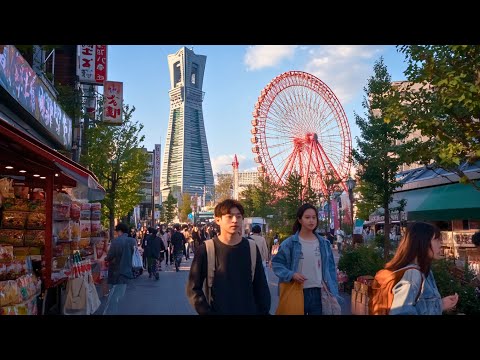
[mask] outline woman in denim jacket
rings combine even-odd
[[[400,244],[396,253],[392,260],[386,264],[385,268],[394,271],[407,266],[415,266],[419,269],[410,269],[405,272],[401,280],[392,289],[394,296],[389,315],[441,315],[443,311],[452,309],[458,303],[458,295],[456,294],[441,298],[431,268],[432,259],[439,259],[441,255],[440,251],[441,245],[439,229],[435,226],[427,223],[419,222],[415,222],[408,227],[405,237]]]
[[[305,315],[322,315],[321,295],[322,279],[332,294],[336,296],[340,304],[344,301],[339,295],[335,264],[330,242],[317,234],[316,231],[318,225],[317,210],[312,204],[303,204],[297,211],[297,217],[293,227],[294,234],[282,242],[277,254],[272,259],[272,269],[281,282],[289,282],[292,280],[303,284],[304,292],[304,309]]]

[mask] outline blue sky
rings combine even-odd
[[[227,45],[185,45],[109,45],[108,50],[108,79],[114,81],[124,82],[124,103],[136,108],[133,118],[144,124],[143,133],[145,137],[144,146],[151,151],[156,143],[161,143],[163,149],[168,125],[169,107],[168,91],[170,90],[167,55],[176,53],[182,46],[193,47],[194,53],[207,56],[203,88],[204,93],[203,112],[208,146],[214,174],[226,171],[230,172],[233,155],[237,154],[241,170],[252,170],[256,168],[250,142],[252,112],[262,89],[275,77],[287,71],[296,70],[306,71],[316,76],[333,90],[343,107],[349,122],[352,138],[352,146],[356,145],[355,137],[360,135],[354,119],[354,111],[363,115],[362,103],[366,81],[372,74],[374,61],[383,56],[393,81],[404,80],[403,72],[405,68],[404,56],[398,52],[394,46],[366,45],[313,45],[309,46],[277,45],[273,46]]]

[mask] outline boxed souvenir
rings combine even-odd
[[[91,237],[99,237],[101,233],[102,228],[101,223],[100,221],[91,221]]]
[[[81,210],[80,219],[83,220],[90,220],[91,218],[91,204],[87,203],[82,203],[81,206]]]

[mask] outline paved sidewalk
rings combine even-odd
[[[179,272],[175,272],[175,269],[173,265],[166,267],[162,262],[162,270],[158,281],[148,277],[147,271],[137,278],[132,280],[128,286],[125,295],[120,301],[118,308],[118,315],[195,315],[196,313],[189,303],[185,293],[185,286],[193,256],[188,261],[183,260]],[[268,268],[268,281],[272,300],[270,313],[274,314],[278,304],[278,281],[272,270]],[[351,315],[350,304],[350,295],[341,291],[340,294],[344,300],[344,304],[342,304],[342,315]],[[100,316],[104,311],[107,297],[103,297],[101,286],[97,286],[97,290],[102,303],[100,307],[95,314]],[[338,262],[338,253],[334,250],[335,261]]]

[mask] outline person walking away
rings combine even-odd
[[[393,258],[385,265],[385,269],[393,271],[399,270],[405,267],[415,267],[405,271],[402,278],[393,288],[393,301],[388,315],[441,315],[443,311],[447,311],[453,309],[456,305],[459,299],[458,294],[450,295],[442,298],[438,290],[431,268],[432,259],[441,259],[441,241],[439,229],[434,225],[422,222],[415,222],[409,226]]]
[[[182,259],[185,249],[185,244],[186,240],[183,234],[180,230],[180,228],[181,228],[179,224],[175,224],[174,227],[174,232],[171,239],[172,250],[175,263],[176,272],[178,272]]]
[[[322,304],[321,300],[322,282],[325,282],[328,289],[337,299],[340,305],[344,300],[339,296],[336,268],[333,254],[331,247],[330,242],[315,231],[318,225],[317,209],[309,203],[305,203],[298,208],[295,222],[293,226],[293,235],[284,240],[281,244],[277,253],[272,260],[272,268],[274,272],[279,279],[279,283],[293,281],[303,284],[304,302],[304,315],[322,315]]]
[[[159,279],[159,275],[157,269],[157,262],[159,261],[162,241],[157,235],[157,229],[150,227],[148,229],[150,234],[147,239],[148,243],[147,250],[147,259],[149,278],[152,278],[152,276],[157,280]]]
[[[142,255],[143,263],[143,267],[145,271],[148,268],[147,263],[147,256],[148,238],[151,232],[148,230],[152,228],[148,228],[149,229],[145,229],[144,233],[142,238],[141,247],[143,251]]]
[[[192,263],[186,287],[186,293],[190,303],[199,315],[213,314],[232,315],[269,315],[271,300],[270,292],[262,265],[262,259],[257,246],[254,276],[252,282],[252,258],[250,254],[250,242],[246,238],[242,238],[239,233],[243,227],[244,209],[240,202],[232,199],[227,199],[216,205],[214,210],[215,222],[220,228],[220,235],[212,239],[215,252],[215,268],[214,277],[211,289],[210,303],[204,292],[204,285],[208,269],[206,244],[204,243],[197,248]]]
[[[345,235],[342,229],[338,229],[337,232],[337,236],[336,234],[337,240],[337,244],[338,254],[341,254],[342,252],[342,246],[344,241],[344,237]]]
[[[254,240],[260,252],[262,260],[263,267],[265,272],[265,275],[268,283],[267,263],[269,257],[269,253],[265,238],[261,235],[261,227],[258,225],[254,225],[252,228],[252,233],[253,233],[250,237]]]
[[[128,284],[133,277],[132,264],[132,257],[136,243],[134,239],[128,236],[128,226],[123,223],[118,223],[115,228],[115,238],[112,242],[105,260],[108,265],[108,284],[112,286],[105,309],[104,314],[116,314],[118,310],[118,305],[120,298],[124,296]]]

